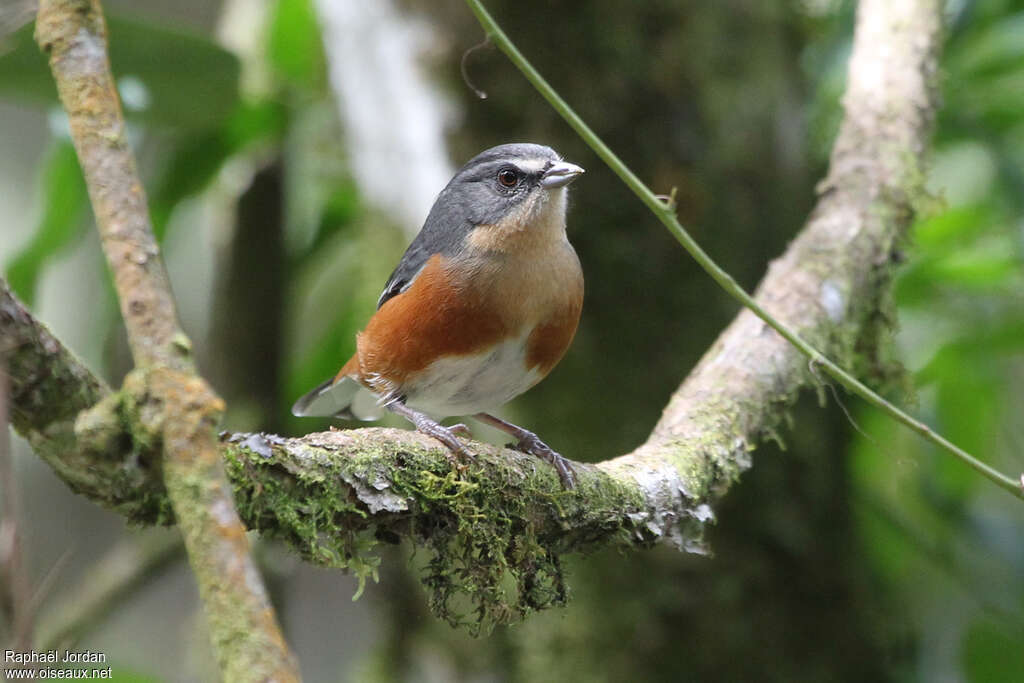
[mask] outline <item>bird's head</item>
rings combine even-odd
[[[438,199],[462,215],[473,228],[468,236],[470,243],[482,248],[503,250],[511,240],[541,241],[550,238],[562,239],[565,231],[566,186],[585,171],[581,167],[564,161],[551,147],[528,143],[513,143],[488,149],[470,160],[453,178]]]

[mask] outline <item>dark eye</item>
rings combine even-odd
[[[499,171],[497,175],[498,182],[505,187],[510,188],[515,187],[519,181],[519,175],[515,170],[506,168]]]

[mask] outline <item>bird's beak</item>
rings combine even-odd
[[[577,176],[585,172],[583,168],[574,164],[566,162],[557,162],[545,171],[540,182],[541,186],[548,189],[563,187],[575,180]]]

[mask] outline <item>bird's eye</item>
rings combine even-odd
[[[499,183],[505,187],[510,188],[515,187],[519,181],[519,176],[517,172],[511,169],[506,168],[498,172],[497,177]]]

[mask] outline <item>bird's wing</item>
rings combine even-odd
[[[428,250],[417,244],[418,237],[407,250],[391,275],[384,288],[377,302],[377,310],[387,301],[408,289],[422,270],[427,261],[432,254]]]
[[[425,222],[423,227],[408,248],[387,282],[377,302],[378,309],[389,300],[408,289],[423,269],[428,260],[437,253],[447,257],[451,256],[461,248],[466,235],[473,229],[473,223],[466,218],[467,214],[465,208],[452,202],[447,187],[439,196]]]

